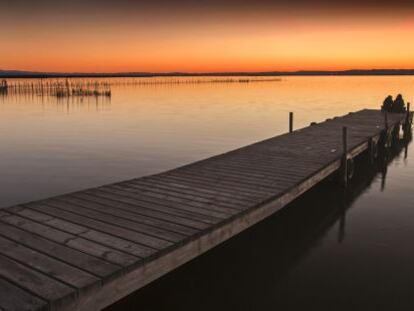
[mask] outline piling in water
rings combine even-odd
[[[8,85],[7,80],[2,80],[1,84],[0,85],[0,93],[3,94],[7,93],[8,91]]]
[[[73,81],[69,79],[61,80],[62,79],[52,80],[37,79],[39,80],[18,81],[8,82],[7,80],[3,80],[0,87],[0,92],[9,94],[10,95],[27,95],[50,96],[61,98],[68,97],[84,97],[93,96],[98,97],[100,96],[111,97],[111,85],[107,82],[89,81],[79,80]]]

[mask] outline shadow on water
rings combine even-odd
[[[346,241],[346,214],[358,197],[370,188],[373,181],[380,178],[382,183],[382,187],[386,187],[387,167],[394,159],[407,156],[407,148],[408,140],[398,142],[373,165],[368,165],[364,155],[357,159],[355,175],[346,191],[342,190],[334,181],[335,176],[321,184],[293,202],[276,214],[203,255],[111,306],[106,310],[271,310],[312,310],[327,306],[325,294],[329,296],[331,310],[349,310],[346,306],[339,303],[335,304],[335,296],[337,292],[328,293],[318,292],[317,288],[307,289],[305,293],[299,287],[299,293],[294,290],[282,291],[291,272],[306,259],[312,249],[317,246],[328,232],[334,230],[337,234],[337,244]],[[352,284],[352,275],[348,283]],[[323,274],[317,277],[324,278]],[[310,299],[313,304],[309,304]]]

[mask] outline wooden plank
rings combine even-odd
[[[93,195],[100,198],[112,200],[112,201],[125,203],[133,205],[137,205],[154,206],[163,204],[163,210],[169,210],[171,207],[177,210],[180,209],[184,211],[193,213],[193,219],[202,219],[203,216],[219,218],[227,218],[229,214],[225,214],[225,213],[207,209],[199,206],[194,206],[173,201],[165,199],[161,197],[155,196],[143,196],[135,197],[114,195],[112,191],[104,190],[96,190],[92,191],[88,191],[87,194]]]
[[[51,241],[70,247],[93,256],[101,258],[101,259],[120,266],[128,266],[136,262],[140,258],[127,254],[125,254],[116,250],[73,235],[33,221],[16,215],[5,215],[0,217],[3,222],[16,226],[34,234],[36,234]],[[22,207],[17,207],[18,211]]]
[[[275,186],[264,182],[259,178],[253,178],[253,176],[248,176],[244,179],[240,179],[240,177],[215,171],[212,169],[201,169],[200,167],[199,171],[195,170],[183,169],[170,174],[175,177],[202,182],[210,188],[217,188],[222,187],[235,193],[236,189],[242,190],[245,197],[256,197],[265,196],[273,193]],[[269,167],[277,165],[274,163],[270,163]],[[237,170],[233,170],[233,173],[237,174]],[[243,194],[241,192],[238,196]],[[259,183],[255,182],[259,181]]]
[[[188,220],[186,221],[180,218],[172,216],[166,217],[170,219],[167,221],[161,219],[140,214],[140,213],[131,212],[130,210],[118,208],[115,208],[111,206],[100,204],[86,203],[79,205],[71,204],[57,200],[49,200],[48,203],[54,206],[60,206],[64,207],[69,205],[78,206],[78,208],[91,209],[95,211],[99,211],[106,214],[134,221],[138,223],[143,223],[154,226],[164,228],[170,231],[185,235],[189,235],[194,233],[198,231],[197,229],[205,229],[209,225],[201,223]]]
[[[103,277],[108,277],[116,274],[120,267],[86,254],[67,247],[32,234],[13,226],[8,225],[4,223],[0,223],[0,235],[4,236],[22,245],[62,261],[68,264],[75,266],[96,276]]]
[[[55,206],[53,202],[48,202],[44,204],[57,209],[66,211],[92,219],[101,221],[119,227],[129,229],[136,232],[148,235],[149,237],[153,237],[157,239],[173,242],[178,242],[184,239],[187,236],[185,235],[162,229],[162,228],[145,225],[141,223],[134,222],[130,220],[111,215],[106,214],[92,209],[86,209],[71,205],[66,205],[64,206],[56,204]]]
[[[81,226],[45,214],[26,208],[27,209],[12,210],[17,214],[26,218],[41,222],[55,228],[66,232],[71,233],[100,244],[105,245],[110,247],[135,256],[137,257],[144,258],[152,255],[155,251],[154,249],[140,245],[124,240]]]
[[[234,188],[222,183],[219,184],[208,181],[197,179],[196,178],[190,179],[185,176],[181,176],[178,174],[167,173],[161,177],[165,181],[176,183],[188,187],[196,187],[202,191],[207,191],[211,193],[219,193],[219,195],[228,197],[237,198],[238,201],[243,200],[237,204],[244,205],[249,204],[249,202],[255,202],[260,195],[256,192],[247,191],[245,192]]]
[[[269,159],[251,159],[240,157],[238,157],[232,160],[224,159],[213,164],[208,168],[215,169],[225,169],[231,172],[237,171],[250,172],[260,178],[262,174],[275,176],[275,173],[282,176],[293,177],[297,177],[301,178],[307,175],[315,169],[327,164],[327,161],[334,160],[335,154],[330,149],[326,151],[326,155],[324,161],[320,163],[311,163],[305,164],[300,160],[306,155],[295,156],[295,159],[291,157],[287,158],[278,156],[273,156]],[[251,164],[253,161],[254,165]],[[321,155],[319,155],[320,159]]]
[[[165,207],[162,205],[158,205],[150,204],[145,202],[141,205],[130,204],[99,197],[89,194],[83,193],[70,196],[57,197],[56,200],[67,203],[74,204],[81,206],[89,205],[98,206],[102,205],[124,210],[164,220],[172,220],[173,223],[179,218],[187,224],[189,220],[193,222],[194,227],[203,226],[216,223],[219,219],[209,216],[204,216],[181,210],[177,210],[170,207]]]
[[[279,173],[272,175],[268,175],[260,174],[233,168],[224,164],[223,166],[214,167],[203,169],[203,173],[207,176],[212,176],[216,177],[219,176],[227,179],[238,180],[247,180],[254,183],[258,186],[269,187],[274,191],[274,189],[284,189],[285,185],[295,183],[303,179],[316,170],[323,166],[314,167],[310,167],[306,170],[298,170],[303,173],[301,175],[297,174],[283,174]],[[186,173],[195,173],[193,172],[187,171]],[[292,169],[296,168],[295,166],[290,168]],[[281,188],[275,188],[279,186]]]
[[[48,305],[46,301],[39,298],[33,295],[28,292],[23,290],[9,282],[4,279],[0,278],[0,306],[1,310],[10,311],[44,311],[48,310]]]
[[[219,212],[228,215],[232,215],[238,213],[238,210],[233,207],[224,206],[214,202],[208,201],[197,201],[185,198],[170,195],[164,191],[164,193],[153,191],[148,191],[144,192],[132,187],[119,187],[116,185],[112,186],[98,189],[109,193],[119,195],[123,197],[127,197],[133,199],[139,199],[146,196],[155,197],[178,203],[187,205],[192,206],[196,206],[204,210],[213,211]]]
[[[175,187],[170,183],[162,183],[165,181],[163,179],[159,179],[150,181],[145,181],[137,179],[130,182],[126,182],[112,185],[111,187],[114,187],[122,189],[133,189],[137,193],[142,193],[153,192],[183,199],[199,201],[200,202],[208,203],[212,202],[212,199],[215,199],[220,206],[227,207],[233,209],[234,204],[241,204],[245,202],[244,200],[234,198],[234,196],[227,196],[224,194],[217,197],[217,193],[209,193],[205,191],[201,191],[195,186],[185,188],[181,187]]]
[[[149,211],[155,211],[159,213],[180,217],[184,219],[189,219],[194,221],[203,222],[207,224],[213,224],[227,216],[220,213],[212,213],[215,215],[207,215],[199,213],[191,207],[182,206],[177,204],[164,201],[149,200],[145,198],[142,199],[137,202],[126,199],[119,201],[111,197],[106,197],[95,193],[89,192],[74,195],[72,198],[67,198],[68,201],[72,201],[73,198],[80,199],[119,208],[128,206],[137,210],[140,211],[145,209]]]
[[[133,185],[141,185],[157,187],[156,189],[161,191],[161,189],[170,189],[175,191],[178,193],[192,193],[195,191],[201,196],[205,198],[210,198],[219,195],[221,196],[223,201],[227,200],[230,202],[245,203],[244,199],[235,199],[233,194],[226,191],[210,190],[191,184],[187,185],[178,180],[171,178],[166,178],[166,175],[161,176],[157,175],[150,178],[140,179],[140,178],[130,181],[117,184],[121,186],[126,185],[128,186]]]
[[[134,231],[120,227],[104,222],[96,220],[69,212],[45,205],[39,205],[31,204],[29,207],[37,211],[59,218],[102,232],[118,237],[122,238],[129,241],[136,242],[139,244],[156,249],[162,249],[173,245],[173,243],[150,236]]]
[[[244,208],[240,206],[247,205],[251,205],[248,203],[254,202],[256,198],[260,197],[260,194],[251,190],[245,192],[250,194],[249,200],[247,195],[244,194],[245,202],[243,203],[238,202],[233,204],[232,209],[225,206],[206,204],[187,202],[185,200],[168,195],[169,196],[153,191],[138,195],[133,195],[131,196],[137,200],[144,200],[158,204],[162,204],[166,205],[168,203],[181,208],[193,208],[196,203],[197,212],[205,214],[211,214],[217,217],[226,218],[230,215],[237,213]],[[194,178],[192,181],[188,176],[180,176],[190,184],[200,186],[200,181],[207,189],[211,190],[220,189],[220,191],[225,191],[229,190],[234,192],[234,197],[239,198],[240,196],[240,191],[243,190],[243,186],[239,185],[239,191],[233,184],[230,189],[230,186],[218,181],[209,179],[206,183],[205,179]],[[131,193],[127,196],[130,197]],[[263,196],[262,192],[261,196]]]
[[[37,212],[29,209],[22,206],[18,206],[6,210],[11,213],[15,213],[21,216],[52,227],[57,228],[62,231],[76,235],[80,235],[86,232],[91,229],[80,226],[76,224],[64,221],[49,215]]]
[[[66,284],[70,285],[77,288],[86,290],[97,285],[100,281],[100,279],[88,273],[73,267],[55,259],[21,245],[15,242],[0,236],[0,254],[8,257],[15,261],[28,266],[47,275],[50,275]]]
[[[195,178],[202,179],[208,182],[214,183],[217,182],[221,184],[226,184],[237,189],[249,189],[247,192],[257,196],[257,194],[263,195],[267,195],[278,189],[276,185],[272,182],[264,179],[263,177],[259,177],[251,174],[244,174],[239,170],[228,168],[223,165],[221,168],[217,169],[215,167],[195,169],[184,169],[179,172],[180,175],[190,179]],[[292,175],[291,178],[295,178]]]
[[[0,277],[1,277],[13,283],[18,284],[20,287],[49,302],[52,309],[60,307],[67,309],[65,305],[70,306],[76,297],[76,291],[72,288],[68,286],[34,270],[28,268],[0,254]]]
[[[156,199],[163,200],[180,208],[185,208],[194,212],[194,213],[211,216],[212,215],[221,215],[225,217],[238,212],[234,209],[223,206],[211,206],[208,208],[206,208],[206,203],[182,199],[163,193],[150,192],[142,193],[138,195],[130,188],[124,188],[113,185],[109,187],[103,187],[96,189],[96,195],[111,195],[112,199],[116,199],[118,193],[122,197],[131,199],[133,200],[129,202],[134,202],[146,200],[147,201]]]
[[[242,193],[249,194],[254,199],[262,197],[269,196],[281,189],[276,186],[266,185],[258,185],[254,186],[252,182],[248,182],[243,180],[239,180],[236,178],[232,178],[223,174],[216,174],[210,173],[207,175],[204,171],[203,175],[191,173],[183,170],[175,174],[175,176],[185,177],[185,178],[194,182],[203,182],[207,186],[213,189],[220,187],[234,191],[238,191]]]
[[[190,187],[175,187],[169,183],[165,184],[161,181],[157,180],[152,183],[148,182],[143,182],[138,179],[131,182],[112,185],[111,187],[121,190],[133,191],[136,194],[155,193],[158,195],[164,195],[164,197],[174,197],[183,200],[196,201],[216,206],[221,206],[227,209],[238,211],[237,209],[234,209],[234,205],[246,203],[241,199],[231,196],[227,197],[224,192],[211,192],[209,193],[193,185]]]

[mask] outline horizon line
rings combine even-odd
[[[109,72],[76,72],[34,71],[7,69],[0,69],[0,77],[5,78],[9,78],[20,77],[24,78],[35,77],[91,77],[152,77],[185,76],[189,77],[194,76],[263,76],[304,75],[414,75],[414,69],[408,69],[394,68],[390,69],[378,68],[373,68],[371,69],[355,69],[333,70],[307,70],[285,71],[281,70],[261,71],[224,71],[202,72],[169,71],[161,72],[143,72],[139,71]]]

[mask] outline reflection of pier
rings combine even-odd
[[[95,310],[109,305],[275,213],[310,189],[338,172],[344,182],[353,175],[348,168],[353,167],[353,159],[364,152],[373,161],[379,148],[383,154],[391,140],[396,141],[395,131],[405,120],[405,114],[385,114],[375,110],[364,110],[302,129],[160,174],[3,209],[0,213],[0,308],[9,303],[20,309],[29,304],[36,310],[47,306],[52,309]],[[345,207],[338,211],[342,218],[340,241],[345,238]]]
[[[353,181],[350,194],[347,188],[343,194],[343,200],[340,200],[342,206],[338,224],[338,242],[342,242],[345,238],[346,216],[346,211],[352,203],[352,201],[368,187],[369,187],[375,176],[380,175],[381,179],[381,191],[384,191],[386,186],[386,181],[388,166],[396,157],[401,156],[402,151],[404,151],[404,158],[407,158],[408,147],[408,143],[411,142],[411,130],[405,132],[405,136],[403,140],[398,140],[394,141],[390,149],[383,150],[377,162],[372,166],[366,166],[362,165],[358,169],[358,177],[356,181]]]

